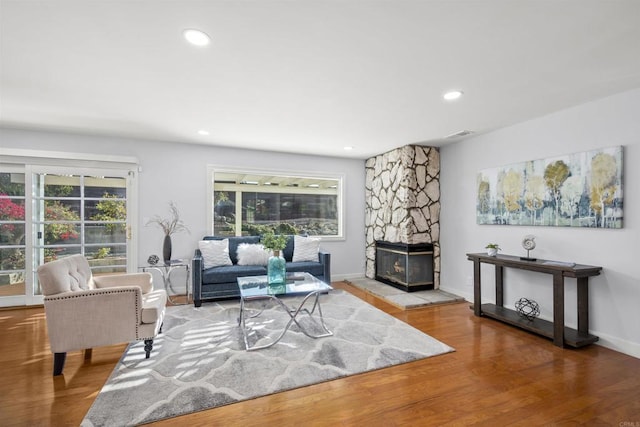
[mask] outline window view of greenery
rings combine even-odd
[[[24,174],[16,173],[0,173],[0,296],[24,295],[25,248],[25,197]]]
[[[36,266],[42,261],[46,262],[77,253],[82,253],[87,257],[94,273],[126,271],[126,183],[124,178],[48,175],[36,175],[35,186],[45,190],[34,201],[34,226],[38,237],[35,244]]]
[[[34,266],[73,254],[81,253],[89,258],[95,274],[126,270],[126,183],[124,178],[49,175],[39,174],[34,175],[33,219],[25,218],[25,174],[0,172],[0,296],[15,295],[24,295],[25,272],[31,269],[26,266],[27,237],[33,244]]]
[[[257,235],[272,230],[279,234],[304,234],[322,236],[336,236],[340,234],[338,207],[340,180],[328,178],[306,178],[300,177],[228,173],[216,173],[214,179],[214,203],[213,210],[214,234],[222,236],[247,235]]]

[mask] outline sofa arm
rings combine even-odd
[[[202,273],[204,265],[202,255],[199,249],[196,249],[192,261],[192,287],[194,306],[199,307],[201,306],[202,284]]]
[[[323,266],[323,274],[324,282],[330,285],[331,283],[331,254],[326,252],[319,251],[318,255],[319,257],[319,261]]]
[[[147,294],[153,290],[153,281],[151,273],[147,272],[143,272],[141,273],[136,273],[122,274],[98,276],[93,276],[93,278],[96,288],[103,288],[127,286],[137,286],[141,288],[143,294]]]

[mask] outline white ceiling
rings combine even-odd
[[[52,130],[356,158],[366,158],[408,144],[444,145],[446,136],[464,130],[482,133],[640,86],[640,0],[474,0],[463,1],[355,0],[131,0],[127,1],[83,0],[70,1],[0,0],[0,126]],[[184,28],[198,28],[212,36],[213,43],[204,49],[188,45],[180,35]],[[466,94],[457,102],[443,102],[442,93],[455,87]],[[210,131],[208,136],[197,135],[200,128]]]

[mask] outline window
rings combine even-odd
[[[331,175],[315,176],[307,174],[296,174],[284,172],[241,171],[210,167],[209,173],[210,181],[209,193],[211,202],[210,207],[211,228],[214,235],[223,236],[258,235],[271,229],[280,234],[303,234],[319,236],[327,239],[343,237],[342,212],[342,196],[343,178],[339,175]]]

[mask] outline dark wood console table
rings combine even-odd
[[[466,256],[474,263],[474,304],[473,308],[475,316],[486,316],[552,339],[554,345],[562,347],[566,345],[573,347],[582,347],[597,341],[599,337],[589,334],[589,314],[588,277],[599,275],[602,267],[543,260],[525,261],[516,256],[505,255],[489,256],[485,253],[470,253]],[[515,311],[503,307],[503,271],[505,267],[527,270],[553,275],[553,322],[536,318],[531,321],[522,317]],[[564,277],[577,278],[577,312],[578,330],[564,326]],[[496,304],[481,304],[481,267],[482,263],[495,265],[495,282]]]

